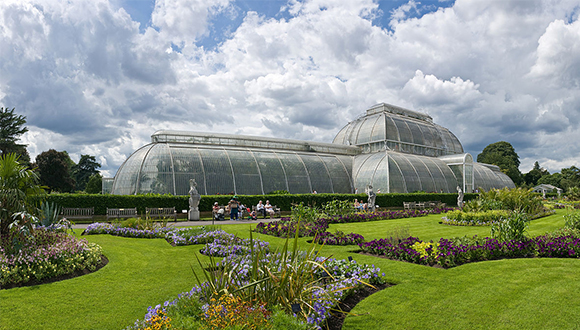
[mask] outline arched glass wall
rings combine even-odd
[[[432,192],[444,192],[449,193],[454,192],[457,184],[456,176],[446,164],[438,158],[406,154],[388,151],[386,152],[359,155],[355,159],[353,169],[354,185],[359,191],[363,191],[367,184],[372,184],[375,191],[380,191],[384,193],[406,193],[419,191]]]
[[[187,195],[189,190],[189,180],[193,178],[197,183],[197,189],[202,194],[262,194],[277,190],[286,190],[292,193],[310,193],[314,191],[322,193],[349,193],[353,191],[351,179],[352,167],[352,156],[327,154],[312,152],[299,152],[284,150],[268,150],[248,148],[200,146],[175,143],[152,143],[138,150],[121,166],[115,178],[112,189],[112,194],[161,193],[169,193],[179,195]]]

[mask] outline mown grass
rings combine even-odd
[[[580,259],[516,259],[474,263],[446,270],[356,254],[357,247],[323,246],[322,253],[338,258],[353,256],[357,262],[375,264],[385,272],[388,281],[397,284],[362,301],[352,312],[361,315],[347,317],[343,329],[577,329],[580,306]],[[122,329],[144,315],[148,306],[161,303],[192,287],[195,283],[190,267],[198,268],[194,255],[202,246],[172,247],[162,239],[135,239],[101,235],[87,236],[88,241],[100,244],[110,261],[108,265],[94,273],[77,278],[38,286],[0,290],[0,329]],[[472,235],[489,236],[489,227],[458,227],[439,224],[440,214],[428,217],[347,224],[331,225],[330,231],[337,230],[360,233],[368,240],[385,237],[387,233],[398,227],[409,226],[411,235],[427,240],[436,240],[442,237]],[[559,210],[556,215],[532,221],[529,231],[529,235],[539,235],[563,226],[565,211]],[[249,238],[250,224],[222,225],[224,230]],[[274,248],[283,245],[284,239],[258,234],[253,236],[270,242]],[[306,249],[311,238],[300,238],[300,245]]]

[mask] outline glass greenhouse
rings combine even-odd
[[[433,123],[432,118],[425,114],[382,103],[367,110],[366,114],[346,125],[337,135],[332,143],[327,143],[247,136],[176,131],[158,131],[152,135],[152,142],[135,151],[122,165],[115,176],[111,190],[112,194],[165,193],[187,196],[189,189],[189,179],[196,179],[198,191],[202,194],[264,194],[277,190],[285,190],[291,193],[351,193],[357,190],[362,192],[369,183],[374,189],[383,193],[394,192],[402,193],[419,191],[432,192],[456,192],[457,185],[467,193],[479,188],[485,189],[515,186],[508,176],[501,172],[497,166],[477,163],[470,154],[464,153],[461,143],[449,130]]]

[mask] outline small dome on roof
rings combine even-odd
[[[431,117],[425,114],[384,103],[380,103],[367,110],[365,115],[347,124],[336,136],[333,143],[347,145],[361,146],[365,152],[375,152],[381,150],[392,150],[419,155],[434,156],[439,156],[464,153],[463,148],[457,137],[447,129],[434,123]]]

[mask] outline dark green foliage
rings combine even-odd
[[[519,169],[520,164],[519,157],[510,143],[504,141],[500,141],[486,146],[483,150],[477,157],[477,162],[491,164],[499,166],[502,171],[509,176],[516,185],[519,185],[523,182],[522,175]]]
[[[547,184],[555,186],[561,188],[562,186],[561,182],[563,178],[562,174],[560,173],[553,173],[553,174],[542,176],[539,180],[538,178],[537,184]]]
[[[20,136],[28,131],[28,128],[23,126],[26,122],[26,117],[22,115],[18,115],[14,113],[15,108],[11,109],[1,107],[0,110],[0,151],[2,155],[10,153],[14,153],[19,156],[19,162],[28,166],[30,162],[30,157],[26,149],[26,145],[21,145],[16,143]]]
[[[85,189],[84,189],[86,193],[91,194],[98,194],[102,192],[102,176],[98,173],[91,175],[86,185]]]
[[[18,162],[18,156],[14,154],[5,154],[0,157],[0,237],[5,236],[8,234],[12,225],[18,230],[21,228],[30,232],[33,222],[31,216],[37,215],[39,202],[44,197],[42,188],[38,185],[38,176],[34,172]]]
[[[85,155],[81,155],[80,161],[71,168],[74,179],[76,183],[76,190],[84,191],[89,180],[92,175],[98,174],[99,171],[97,169],[101,167],[101,166],[96,160],[95,156]]]
[[[289,192],[285,190],[274,190],[276,191],[272,191],[267,194],[271,195],[282,195],[289,194]]]
[[[36,164],[38,167],[37,171],[38,171],[42,185],[47,186],[51,190],[62,192],[73,192],[76,183],[72,177],[71,179],[69,166],[70,158],[65,152],[59,152],[53,149],[49,149],[51,150],[43,152],[36,157]]]
[[[533,187],[537,185],[539,180],[543,177],[545,176],[549,176],[551,174],[545,169],[541,168],[538,162],[536,161],[532,170],[529,172],[523,175],[523,179],[526,185],[530,187]]]
[[[64,194],[51,194],[47,196],[47,201],[55,203],[64,208],[85,208],[94,207],[95,215],[106,215],[106,208],[129,208],[136,207],[140,214],[145,214],[145,207],[175,207],[178,212],[189,209],[188,196],[159,195],[153,194],[142,195],[76,194],[62,193]],[[280,207],[282,211],[290,211],[293,204],[305,203],[303,205],[320,206],[334,200],[350,200],[359,199],[366,200],[366,194],[289,194],[285,195],[237,195],[239,201],[247,207],[257,204],[259,200],[270,200],[271,204]],[[382,207],[391,207],[402,208],[404,201],[440,201],[450,206],[456,205],[457,194],[437,194],[422,193],[418,194],[377,194],[376,203]],[[202,195],[199,205],[200,211],[210,211],[214,202],[218,202],[219,205],[226,205],[232,197],[231,195]],[[465,194],[464,199],[466,201],[477,198],[478,194]]]

